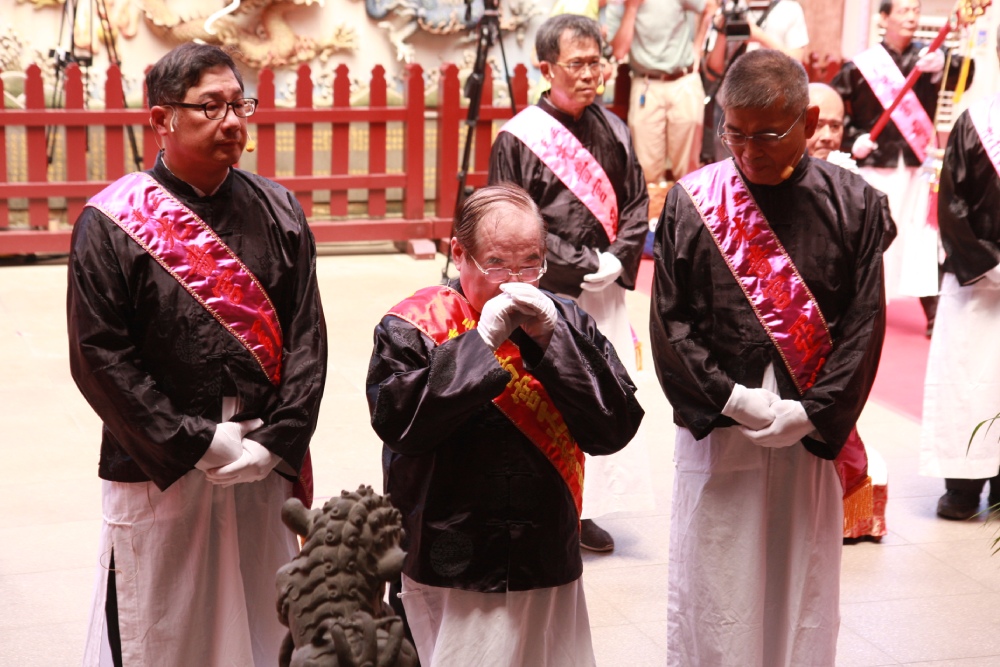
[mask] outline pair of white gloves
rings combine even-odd
[[[925,46],[919,53],[919,57],[914,66],[920,72],[933,74],[932,83],[939,83],[945,63],[945,53],[940,49],[930,52]],[[870,134],[864,133],[857,138],[851,149],[851,155],[858,160],[865,159],[879,146],[871,139]]]
[[[547,349],[558,318],[556,309],[550,298],[533,285],[519,282],[511,282],[500,285],[501,293],[484,304],[476,330],[490,349],[495,350],[519,327],[543,349]]]
[[[782,399],[771,391],[761,388],[750,389],[737,383],[721,413],[738,422],[741,433],[758,446],[776,448],[791,446],[816,430],[800,401]]]
[[[208,480],[213,483],[225,487],[240,483],[261,481],[282,460],[259,443],[244,436],[262,427],[264,421],[257,419],[237,422],[229,421],[217,424],[213,439],[208,449],[201,459],[195,464],[195,468],[204,471]]]

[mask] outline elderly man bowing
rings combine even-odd
[[[726,116],[721,136],[735,156],[685,176],[669,194],[656,235],[651,341],[657,373],[677,423],[669,565],[668,614],[668,665],[766,667],[834,664],[839,618],[838,601],[844,487],[854,488],[863,472],[863,452],[845,446],[874,380],[884,333],[884,303],[881,262],[884,211],[876,192],[857,175],[806,155],[806,141],[816,129],[819,109],[809,106],[806,74],[801,64],[778,51],[760,50],[743,55],[733,66],[720,93]]]
[[[451,246],[460,277],[448,285],[425,288],[391,308],[377,327],[367,383],[372,426],[384,443],[385,489],[402,512],[407,541],[401,597],[422,665],[582,666],[595,664],[583,588],[579,533],[584,454],[603,455],[622,449],[636,433],[643,414],[628,374],[592,319],[576,306],[535,287],[545,271],[545,224],[530,196],[510,184],[479,189],[464,203]]]

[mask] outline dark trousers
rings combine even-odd
[[[122,667],[121,643],[118,619],[118,611],[116,589],[116,576],[114,554],[112,550],[109,568],[105,611],[106,615],[107,631],[114,667]]]

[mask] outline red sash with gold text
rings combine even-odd
[[[236,255],[202,219],[146,173],[134,172],[119,179],[90,199],[87,205],[100,211],[114,222],[154,259],[248,351],[272,384],[279,387],[281,380],[283,337],[277,313],[264,287]],[[294,493],[309,506],[312,499],[311,459],[307,450]]]
[[[551,115],[537,106],[530,106],[521,111],[500,129],[516,137],[530,149],[591,212],[601,224],[611,242],[615,242],[618,226],[618,210],[615,192],[606,173],[596,159],[571,132]]]
[[[682,178],[679,182],[694,203],[726,263],[781,357],[801,395],[811,388],[833,348],[833,342],[819,305],[749,192],[731,158],[707,166]],[[835,461],[845,489],[845,499],[867,480],[867,458],[859,438],[849,438]]]
[[[508,339],[494,352],[503,369],[511,373],[512,378],[500,395],[493,399],[495,405],[546,457],[557,470],[571,492],[579,515],[582,508],[582,494],[584,478],[584,455],[570,433],[560,413],[540,382],[525,369],[518,347]],[[427,335],[438,345],[465,332],[476,328],[479,315],[462,295],[448,287],[436,286],[422,289],[392,308],[388,313],[409,323]]]
[[[875,45],[854,57],[853,61],[870,87],[883,108],[889,108],[904,85],[906,80],[883,45]],[[922,162],[926,159],[928,149],[936,140],[934,124],[911,88],[905,95],[890,117],[917,157]]]
[[[988,156],[996,172],[1000,177],[1000,137],[996,131],[994,121],[996,117],[995,105],[1000,97],[995,97],[990,99],[981,101],[969,107],[969,115],[977,132],[984,149]]]

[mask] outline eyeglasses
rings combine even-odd
[[[574,60],[568,63],[554,62],[553,64],[562,67],[574,76],[580,76],[584,68],[588,69],[590,73],[595,74],[600,73],[602,65],[601,61],[597,60],[588,62]]]
[[[174,106],[193,109],[201,109],[209,120],[220,120],[225,118],[228,113],[230,106],[237,117],[244,118],[251,116],[255,112],[258,102],[256,98],[242,98],[229,102],[212,101],[201,104],[178,102],[167,102],[161,106]]]
[[[541,267],[526,267],[517,272],[505,267],[499,267],[484,269],[475,259],[472,255],[467,253],[467,255],[486,278],[488,282],[496,284],[507,282],[515,278],[519,278],[525,282],[533,282],[539,279],[547,271],[547,263],[544,259]]]
[[[806,110],[805,107],[790,127],[783,134],[778,134],[771,132],[749,135],[733,132],[722,132],[723,125],[720,121],[718,136],[727,146],[734,147],[740,147],[746,145],[749,141],[754,141],[761,145],[774,145],[785,139],[795,126],[802,118]]]

